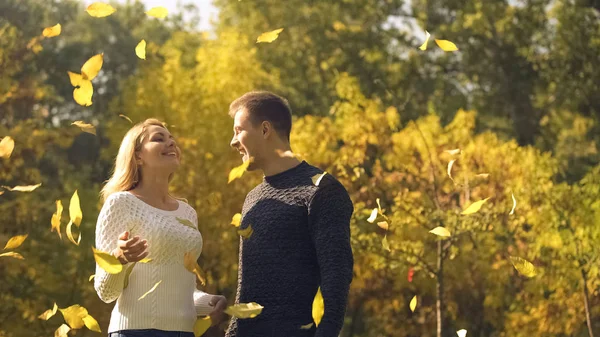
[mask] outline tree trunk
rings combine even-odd
[[[584,302],[586,316],[586,320],[589,334],[590,337],[594,337],[592,326],[592,322],[591,317],[589,302],[589,296],[587,282],[587,274],[586,272],[582,267],[581,272],[583,280]]]
[[[437,337],[443,337],[443,310],[444,305],[443,298],[444,289],[443,291],[443,263],[444,259],[443,240],[438,240],[437,258],[436,293],[436,305],[437,327]]]

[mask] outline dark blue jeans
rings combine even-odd
[[[194,332],[167,331],[154,329],[137,329],[135,330],[123,330],[115,332],[110,333],[108,337],[194,337]]]

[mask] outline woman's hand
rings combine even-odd
[[[212,325],[210,326],[215,326],[219,324],[223,320],[225,316],[224,311],[227,307],[227,301],[225,297],[220,295],[213,295],[212,299],[208,302],[210,306],[214,307],[213,311],[209,315],[211,319]]]
[[[128,231],[122,233],[119,237],[118,243],[118,247],[112,253],[113,256],[117,257],[122,264],[126,264],[129,262],[137,262],[147,257],[149,253],[147,249],[148,247],[147,241],[145,239],[143,240],[136,236],[130,239]]]

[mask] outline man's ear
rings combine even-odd
[[[271,123],[268,121],[263,121],[263,122],[261,126],[264,139],[265,138],[269,137],[273,131],[273,127]]]

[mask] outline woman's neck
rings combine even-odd
[[[160,205],[166,205],[172,202],[173,198],[169,195],[169,180],[168,176],[158,175],[143,175],[140,182],[131,192],[142,197],[147,200]]]

